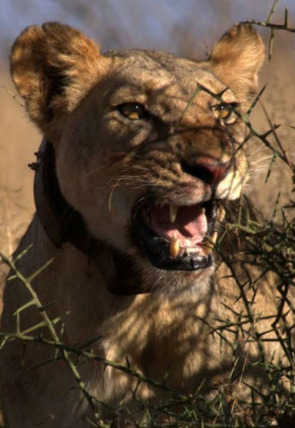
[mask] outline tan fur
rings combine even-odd
[[[251,93],[255,94],[257,86],[257,75],[254,71],[262,65],[264,54],[264,48],[262,44],[257,43],[257,33],[253,30],[249,30],[249,26],[244,25],[234,27],[225,33],[220,41],[213,50],[211,61],[211,67],[218,77],[226,84],[228,84],[240,99],[244,97],[245,91],[245,86]],[[232,44],[232,39],[236,40],[234,46]],[[246,44],[247,48],[243,49]]]
[[[202,180],[184,173],[180,166],[180,160],[209,156],[232,165],[227,175],[218,185],[217,197],[228,200],[238,199],[249,176],[249,166],[246,149],[235,150],[244,139],[246,127],[238,117],[231,125],[217,123],[212,107],[219,103],[218,93],[224,102],[241,102],[241,111],[245,111],[257,82],[257,73],[263,60],[263,45],[257,33],[248,25],[237,25],[222,37],[207,62],[199,63],[158,52],[130,51],[101,55],[96,44],[79,32],[63,25],[48,23],[41,27],[30,27],[21,34],[13,46],[11,57],[11,73],[16,86],[26,103],[28,114],[55,147],[58,180],[65,198],[84,218],[91,234],[102,242],[96,260],[89,261],[85,255],[68,243],[58,250],[52,245],[38,219],[34,218],[19,248],[18,254],[33,242],[33,248],[19,260],[18,267],[24,275],[29,275],[53,257],[53,263],[33,280],[33,285],[43,305],[53,303],[46,309],[51,319],[65,314],[64,341],[70,346],[85,343],[94,338],[99,338],[91,346],[94,352],[106,359],[125,364],[127,359],[132,368],[160,382],[167,375],[166,385],[180,392],[192,393],[207,378],[206,390],[221,374],[226,384],[234,359],[231,347],[210,330],[220,320],[236,320],[245,310],[236,281],[228,277],[229,270],[223,262],[217,271],[217,281],[212,285],[213,267],[192,272],[176,271],[163,271],[154,267],[139,252],[126,231],[132,220],[131,212],[136,201],[153,190],[158,202],[185,205],[195,204],[211,196]],[[1,388],[8,427],[80,428],[88,426],[84,416],[93,414],[64,362],[59,360],[32,370],[27,370],[53,358],[55,350],[40,344],[13,341],[6,344],[1,353]],[[101,401],[114,407],[120,402],[129,403],[137,383],[136,378],[99,363],[88,362],[78,367],[88,391]],[[108,285],[114,280],[118,286],[133,279],[126,277],[111,257],[111,247],[131,257],[136,267],[137,279],[142,286],[153,284],[155,292],[130,296],[115,296],[108,291]],[[2,330],[10,332],[15,330],[15,310],[29,300],[23,284],[14,280],[6,285]],[[259,316],[273,313],[275,306],[274,291],[270,282],[257,283],[255,314],[258,330],[268,330],[268,323],[259,322]],[[151,121],[130,121],[117,111],[116,106],[128,102],[143,103],[160,123],[159,128]],[[257,358],[258,350],[246,342],[252,328],[245,324],[244,334],[225,333],[227,340],[234,341],[242,363]],[[40,321],[40,314],[33,308],[28,308],[21,319],[21,328],[25,329]],[[137,392],[143,399],[162,396],[160,391],[142,383]],[[198,85],[206,89],[194,94]]]

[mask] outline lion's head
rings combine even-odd
[[[56,171],[61,192],[66,200],[83,218],[91,236],[109,247],[115,261],[131,271],[133,280],[122,293],[150,291],[173,283],[180,288],[193,282],[207,283],[212,271],[211,245],[215,238],[216,224],[223,219],[223,201],[240,198],[243,186],[248,180],[249,163],[245,146],[246,129],[242,118],[256,89],[258,71],[263,61],[264,51],[261,39],[248,23],[236,25],[224,35],[214,48],[208,61],[200,62],[177,57],[163,52],[130,50],[101,54],[95,42],[70,27],[54,23],[47,23],[41,27],[35,26],[27,28],[15,42],[11,56],[12,76],[18,91],[25,100],[28,113],[54,147]]]

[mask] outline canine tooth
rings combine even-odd
[[[213,243],[214,244],[215,244],[217,239],[218,233],[219,232],[214,231],[212,236],[211,240]]]
[[[177,257],[180,251],[180,246],[178,238],[174,235],[171,240],[170,243],[169,251],[170,257],[175,258]]]
[[[206,238],[205,245],[203,247],[203,252],[206,254],[204,255],[209,255],[211,253],[215,243],[216,243],[218,235],[218,232],[214,231],[211,237],[207,239]]]
[[[218,212],[219,221],[222,222],[225,216],[225,210],[223,206],[224,205],[219,205],[219,214]]]
[[[174,223],[176,219],[178,210],[178,207],[174,205],[169,205],[169,211],[170,219],[171,223]]]

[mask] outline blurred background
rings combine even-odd
[[[14,249],[20,237],[25,230],[33,212],[32,185],[33,173],[26,165],[34,160],[33,154],[39,146],[41,136],[27,118],[22,103],[18,98],[9,78],[9,50],[14,40],[23,28],[32,24],[40,24],[46,21],[58,21],[75,26],[99,42],[103,50],[122,48],[139,48],[167,50],[178,55],[204,59],[222,34],[236,22],[251,19],[266,21],[274,0],[103,0],[1,0],[0,33],[0,224],[0,248],[6,254],[10,254]],[[267,87],[263,97],[263,101],[273,122],[282,124],[280,131],[280,138],[292,156],[295,132],[288,125],[295,125],[295,90],[294,79],[295,64],[294,60],[295,34],[283,31],[275,33],[273,56],[271,60],[266,62],[261,75],[260,87],[267,83]],[[266,186],[263,173],[252,181],[257,185],[253,193],[258,207],[263,209],[267,216],[272,213],[275,201],[280,190],[282,203],[287,200],[290,194],[290,179],[283,164],[278,164]],[[289,7],[290,26],[295,27],[295,4],[293,0],[279,0],[272,22],[283,23],[284,7]],[[264,116],[259,109],[255,114],[255,126],[262,130],[269,128]],[[256,27],[268,46],[270,30]],[[264,161],[267,170],[268,162],[261,160],[259,168]]]

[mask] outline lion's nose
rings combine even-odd
[[[209,157],[198,157],[197,159],[185,160],[183,159],[181,162],[181,167],[184,172],[192,176],[197,178],[207,184],[211,186],[215,186],[223,179],[230,167],[230,162],[220,162],[213,158]]]

